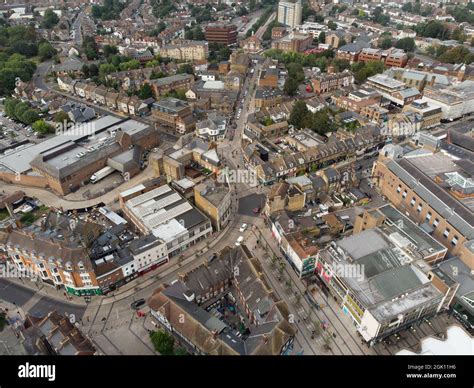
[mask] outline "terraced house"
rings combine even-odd
[[[102,228],[98,224],[88,223],[58,214],[51,211],[42,219],[30,226],[15,229],[11,231],[4,245],[9,258],[20,271],[30,270],[43,282],[58,288],[64,288],[67,293],[78,295],[92,295],[101,293],[89,254],[89,248],[94,240],[101,234]]]
[[[288,322],[289,311],[286,304],[276,298],[268,286],[259,263],[245,246],[231,248],[225,248],[219,256],[189,272],[179,274],[178,280],[169,286],[158,288],[148,302],[153,320],[177,338],[190,353],[201,355],[273,355],[286,354],[293,344],[296,329]]]

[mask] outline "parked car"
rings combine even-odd
[[[242,225],[239,230],[240,232],[244,232],[247,228],[249,226],[245,223],[243,224]]]
[[[146,299],[141,298],[131,303],[131,308],[135,310],[137,310],[146,303],[145,300]]]
[[[243,236],[239,236],[235,244],[236,246],[240,246],[244,239],[244,237]]]

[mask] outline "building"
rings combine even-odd
[[[423,149],[416,150],[403,155],[403,151],[391,152],[391,149],[399,149],[395,146],[386,146],[381,151],[378,159],[374,164],[372,174],[373,182],[384,196],[401,211],[407,214],[445,246],[452,255],[458,255],[470,269],[474,268],[473,240],[474,236],[474,220],[472,204],[474,186],[472,182],[472,162],[465,160],[456,161],[439,152],[434,153]]]
[[[183,90],[185,91],[191,88],[194,84],[194,76],[189,74],[178,74],[167,77],[159,78],[160,79],[146,80],[151,86],[156,99],[165,94],[171,91]]]
[[[280,71],[278,68],[272,67],[274,68],[270,68],[262,69],[259,75],[258,84],[259,87],[277,88],[279,85],[279,81]]]
[[[209,237],[212,233],[212,228],[211,223],[208,218],[183,198],[173,189],[168,185],[163,185],[143,194],[141,194],[124,202],[122,208],[124,215],[135,227],[138,230],[145,235],[152,234],[157,238],[165,242],[169,258],[182,254],[187,249],[191,246]]]
[[[285,303],[276,299],[265,278],[258,262],[245,246],[231,248],[226,248],[218,255],[190,272],[179,274],[178,280],[169,286],[157,289],[148,301],[154,321],[178,339],[189,353],[203,355],[274,355],[287,354],[292,348],[296,329],[288,322],[288,308]],[[241,324],[236,324],[232,317],[242,316]]]
[[[428,266],[423,259],[423,248],[410,245],[409,235],[396,224],[388,222],[334,242],[327,248],[320,251],[316,265],[316,273],[322,284],[340,304],[344,312],[351,318],[359,333],[366,342],[372,345],[395,333],[432,317],[445,309],[443,294],[432,284],[427,275]],[[446,250],[426,234],[422,241],[435,251],[439,248]],[[417,225],[411,224],[410,230]]]
[[[364,108],[374,105],[380,106],[382,99],[381,94],[374,89],[368,88],[359,88],[358,90],[350,92],[347,96],[332,96],[332,99],[335,105],[340,108],[357,113],[361,113]]]
[[[459,118],[474,112],[474,81],[464,81],[460,83],[445,87],[426,87],[424,91],[423,100],[428,102],[433,105],[441,107],[442,111],[442,119],[448,121],[452,121]]]
[[[232,211],[232,194],[229,186],[227,182],[218,183],[211,180],[208,180],[194,187],[194,199],[196,207],[204,213],[210,218],[215,231],[219,231],[226,227],[229,222]]]
[[[29,355],[36,355],[55,356],[64,355],[68,356],[83,355],[90,356],[96,354],[96,350],[91,340],[81,332],[79,328],[71,321],[71,317],[61,315],[55,311],[51,311],[45,317],[39,317],[31,315],[27,315],[23,326],[23,330],[19,332],[23,345]]]
[[[474,332],[474,307],[472,303],[474,296],[474,279],[472,275],[472,271],[463,261],[456,257],[453,257],[438,264],[438,266],[432,270],[434,276],[439,278],[445,283],[455,287],[455,295],[451,305],[451,309],[452,313],[468,331],[472,336]]]
[[[207,119],[196,122],[196,135],[206,140],[214,141],[224,140],[227,126],[227,122],[225,118],[221,116],[216,113],[209,113]]]
[[[410,104],[405,106],[403,111],[414,112],[420,115],[422,118],[421,130],[430,128],[439,125],[442,117],[442,111],[441,107],[429,104],[428,102],[420,100],[415,100]]]
[[[179,41],[176,41],[169,45],[163,46],[159,51],[159,56],[166,58],[170,58],[182,61],[206,61],[209,53],[208,45],[208,41],[198,41],[183,40]]]
[[[393,49],[384,50],[371,48],[363,48],[358,56],[357,61],[362,62],[369,62],[374,61],[379,62],[383,62],[386,67],[396,67],[401,68],[405,67],[408,61],[408,56],[403,50],[391,48]]]
[[[410,349],[403,349],[397,352],[396,355],[423,356],[472,356],[472,350],[474,347],[474,340],[471,335],[457,325],[451,325],[447,328],[445,333],[441,333],[442,337],[441,338],[433,336],[426,337],[421,339],[421,342],[418,347],[420,351],[414,351]]]
[[[277,18],[278,22],[284,25],[293,29],[300,25],[302,21],[302,7],[301,0],[281,0],[278,4],[278,13]]]
[[[261,51],[263,47],[262,46],[262,40],[255,35],[251,35],[250,37],[240,42],[240,46],[244,49],[244,51],[251,53],[257,53]]]
[[[85,222],[67,217],[50,211],[44,218],[30,226],[13,229],[10,233],[3,247],[12,263],[21,271],[30,270],[43,282],[58,289],[63,288],[68,293],[80,296],[101,294],[92,262],[89,254],[92,243],[102,232],[102,227],[97,224]]]
[[[303,52],[311,46],[313,38],[310,34],[303,34],[295,32],[291,32],[290,34],[286,35],[281,38],[277,40],[272,41],[271,46],[272,49],[276,49],[281,50],[284,52]]]
[[[333,48],[337,48],[351,42],[352,35],[348,32],[347,32],[340,30],[330,32],[326,32],[325,44],[328,45],[332,46]],[[319,37],[320,31],[317,36]]]
[[[378,74],[367,78],[366,84],[369,88],[373,88],[377,91],[384,97],[392,103],[401,107],[403,107],[411,103],[415,100],[421,98],[421,94],[419,90],[415,88],[407,88],[404,83],[388,76],[384,74]]]
[[[355,218],[353,234],[357,234],[369,229],[378,227],[395,225],[393,238],[398,238],[397,245],[410,252],[415,257],[421,258],[425,262],[431,265],[439,264],[445,257],[448,249],[442,245],[427,233],[423,228],[418,226],[406,216],[404,215],[391,204],[387,204],[375,209],[367,210]]]
[[[153,119],[162,125],[173,128],[179,133],[183,134],[194,130],[196,126],[196,121],[193,116],[191,106],[185,101],[172,97],[168,97],[153,103],[151,112]]]
[[[337,73],[325,73],[317,76],[311,79],[311,84],[315,93],[320,94],[329,92],[343,88],[349,87],[353,84],[354,80],[353,74],[348,70],[344,70],[343,72]]]
[[[133,261],[130,266],[130,269],[124,267],[124,277],[130,276],[134,273],[141,275],[155,269],[159,266],[168,262],[169,260],[167,244],[164,240],[152,234],[149,234],[132,241],[127,247],[133,257]]]
[[[237,30],[236,26],[232,25],[214,24],[210,24],[205,27],[205,38],[207,42],[214,43],[219,43],[227,45],[231,45],[237,43]]]
[[[254,103],[256,108],[270,107],[278,105],[282,102],[282,93],[279,89],[261,88],[257,88],[255,94]]]
[[[135,120],[105,115],[95,120],[77,125],[38,144],[28,144],[12,153],[0,157],[0,179],[10,183],[16,182],[19,176],[24,185],[44,188],[48,187],[61,195],[65,195],[87,183],[95,172],[110,164],[111,159],[122,156],[122,173],[126,172],[126,163],[129,158],[133,158],[137,155],[129,152],[132,145],[136,147],[138,153],[145,149],[150,149],[157,146],[159,142],[156,130],[151,126]],[[132,175],[132,171],[127,171]]]

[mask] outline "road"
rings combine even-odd
[[[67,302],[66,300],[61,300],[51,297],[42,295],[29,288],[23,286],[10,281],[8,279],[0,278],[0,291],[1,299],[10,303],[12,303],[24,310],[25,312],[35,316],[44,316],[54,310],[61,314],[74,314],[77,320],[81,318],[86,310],[85,306],[74,303]],[[30,280],[23,280],[26,282],[30,282]],[[42,286],[42,289],[49,286]],[[48,292],[46,288],[44,292]]]
[[[81,11],[77,16],[72,26],[72,30],[74,33],[74,40],[77,46],[81,47],[82,45],[83,38],[82,37],[82,23],[84,15],[83,11]]]

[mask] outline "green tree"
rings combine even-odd
[[[54,121],[60,123],[69,122],[71,121],[69,115],[65,112],[61,110],[54,115]]]
[[[290,114],[289,120],[289,124],[292,124],[295,128],[299,129],[303,128],[307,117],[308,113],[309,112],[305,102],[301,100],[300,100],[296,102],[295,103]]]
[[[157,331],[153,331],[150,335],[151,340],[156,351],[163,355],[172,355],[174,347],[174,338],[165,331],[161,329]]]
[[[15,109],[14,116],[18,121],[22,121],[22,118],[23,114],[31,107],[25,102],[20,102],[16,105]]]
[[[381,43],[380,46],[382,49],[387,49],[391,47],[392,47],[392,39],[388,37],[386,38],[384,38]]]
[[[284,85],[284,93],[290,96],[292,96],[296,95],[298,88],[299,84],[297,80],[295,78],[289,77],[288,77]]]
[[[118,54],[118,49],[116,46],[112,45],[104,45],[103,48],[103,53],[106,58],[112,55],[114,55]]]
[[[59,20],[59,18],[55,12],[51,9],[47,9],[44,14],[43,21],[42,20],[41,26],[46,29],[50,29],[58,24]]]
[[[326,40],[326,35],[324,31],[320,32],[320,33],[318,37],[319,42],[324,44]]]
[[[27,109],[21,116],[21,121],[26,124],[29,125],[35,122],[40,119],[39,115],[36,110],[32,109]]]
[[[327,23],[328,28],[332,30],[336,30],[337,28],[337,24],[331,20]]]
[[[180,66],[177,71],[178,74],[183,74],[185,73],[193,75],[194,74],[194,70],[192,65],[188,63],[185,63]]]
[[[42,134],[52,133],[54,131],[54,127],[46,123],[44,120],[40,119],[40,120],[35,121],[31,126],[34,131],[39,133]]]
[[[409,52],[414,51],[415,47],[415,42],[413,38],[407,37],[405,38],[403,38],[397,41],[395,47],[401,49],[405,50],[403,51]]]
[[[149,83],[144,83],[140,88],[137,94],[139,98],[144,100],[149,98],[153,97],[153,90]]]
[[[39,44],[38,49],[38,54],[41,60],[44,61],[53,58],[57,51],[54,48],[49,42],[45,41]]]

